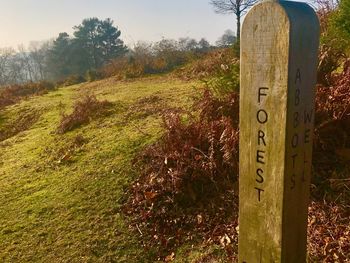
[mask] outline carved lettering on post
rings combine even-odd
[[[306,3],[283,1],[265,1],[253,7],[247,15],[242,27],[241,42],[240,158],[240,170],[239,189],[240,193],[239,216],[239,262],[253,263],[258,262],[288,262],[293,263],[306,262],[306,237],[311,165],[317,56],[319,41],[319,23],[314,11]]]

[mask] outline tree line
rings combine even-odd
[[[16,50],[13,48],[5,48],[0,50],[0,85],[17,83],[34,82],[42,80],[56,80],[63,79],[72,74],[82,75],[89,69],[95,69],[101,67],[107,60],[123,55],[127,52],[127,48],[120,38],[121,33],[119,29],[113,25],[113,21],[108,18],[104,20],[100,20],[97,18],[89,18],[83,20],[81,24],[74,27],[73,37],[63,31],[55,40],[41,43],[37,42],[31,44],[27,50],[22,46]]]
[[[185,62],[183,58],[185,52],[200,53],[206,52],[216,47],[225,47],[231,45],[236,39],[234,32],[228,30],[219,38],[214,47],[204,38],[198,41],[192,38],[185,37],[177,40],[167,39],[163,39],[155,43],[137,42],[133,48],[128,48],[121,39],[121,32],[114,24],[110,18],[103,20],[96,18],[88,18],[83,20],[81,24],[73,27],[74,31],[72,36],[65,32],[60,33],[55,39],[43,42],[32,42],[27,49],[21,45],[18,49],[10,48],[4,48],[0,49],[0,86],[12,84],[20,84],[30,82],[36,82],[44,80],[57,81],[63,80],[70,76],[75,75],[85,76],[86,72],[95,71],[107,65],[118,58],[127,58],[132,62],[133,58],[137,57],[139,58],[141,54],[145,57],[156,56],[173,56],[174,65],[167,67],[170,69],[177,65]]]

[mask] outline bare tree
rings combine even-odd
[[[214,9],[216,13],[224,14],[228,14],[232,13],[235,14],[237,21],[237,34],[238,35],[236,35],[238,42],[240,38],[241,18],[246,12],[247,12],[249,8],[253,6],[259,0],[210,0],[210,4],[213,5]]]
[[[45,55],[46,55],[44,46],[40,48],[37,46],[32,45],[31,48],[33,50],[28,50],[21,44],[16,51],[14,48],[0,48],[0,86],[15,84],[19,84],[29,82],[34,82],[42,80],[46,77],[44,75],[45,61]]]
[[[0,86],[8,84],[8,83],[13,81],[14,78],[12,70],[12,64],[13,58],[15,54],[15,50],[11,48],[3,48],[1,49],[0,50]]]
[[[42,42],[31,42],[29,46],[29,52],[33,65],[35,76],[35,80],[37,81],[47,79],[47,75],[46,62],[48,52],[52,45],[52,41],[46,41]]]
[[[17,57],[21,64],[21,68],[23,69],[23,74],[25,74],[24,80],[25,78],[31,82],[35,81],[34,80],[33,75],[34,75],[32,61],[29,53],[23,45],[19,45],[18,48]]]

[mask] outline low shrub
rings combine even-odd
[[[134,161],[140,172],[140,176],[131,187],[129,199],[125,202],[123,210],[130,218],[130,226],[142,235],[141,243],[147,248],[155,246],[159,249],[159,256],[164,258],[177,246],[187,241],[198,241],[206,244],[217,243],[227,250],[230,260],[235,260],[237,251],[238,199],[238,110],[239,106],[238,93],[232,92],[220,97],[214,96],[212,91],[207,89],[199,100],[194,105],[193,112],[187,114],[186,123],[180,111],[168,111],[163,118],[165,133],[161,140],[146,149]],[[318,86],[316,97],[315,129],[311,196],[313,202],[309,209],[308,248],[316,262],[336,257],[341,259],[349,257],[346,251],[350,236],[343,233],[340,229],[348,233],[350,222],[350,190],[349,174],[350,170],[350,60],[344,64],[343,72],[331,76],[332,87]],[[323,221],[333,225],[326,232]],[[342,218],[341,225],[337,226],[338,218]]]
[[[179,54],[175,54],[171,57],[161,57],[155,56],[143,57],[133,56],[129,58],[119,58],[112,61],[101,69],[100,68],[100,73],[104,78],[113,76],[119,79],[126,79],[135,78],[147,75],[166,73],[171,71],[177,67],[185,64],[188,60],[181,55],[184,55],[180,52],[177,53]]]
[[[206,90],[202,98],[193,106],[198,113],[198,119],[190,114],[186,122],[182,121],[182,111],[168,110],[163,117],[163,121],[166,133],[158,143],[149,147],[139,156],[135,160],[135,165],[142,167],[141,177],[134,183],[131,189],[132,196],[124,206],[124,211],[134,219],[132,225],[135,229],[139,229],[144,235],[144,246],[150,246],[157,245],[165,255],[168,249],[191,239],[202,238],[206,240],[210,237],[219,242],[224,237],[227,230],[224,225],[234,230],[233,226],[236,222],[237,206],[231,206],[237,202],[238,157],[238,94],[234,93],[222,99],[214,97],[210,91]],[[226,224],[230,218],[232,225]]]
[[[82,99],[75,102],[73,112],[68,115],[64,113],[61,113],[61,120],[57,129],[57,133],[63,134],[64,133],[72,130],[82,125],[90,122],[90,120],[103,116],[107,115],[110,111],[109,110],[113,104],[107,100],[101,101],[97,100],[95,96],[91,95],[87,95]]]
[[[110,77],[114,76],[119,79],[130,78],[134,78],[146,75],[167,73],[187,63],[203,56],[211,48],[199,48],[199,46],[192,48],[184,47],[178,42],[174,40],[164,39],[155,43],[150,43],[138,42],[128,56],[115,59],[111,61],[100,70],[101,75],[104,77]]]
[[[234,51],[230,48],[223,48],[221,49],[216,49],[207,53],[204,57],[193,62],[175,71],[176,76],[187,80],[194,79],[203,79],[220,74],[223,71],[227,71],[231,64],[238,64],[238,59],[234,55]]]
[[[240,69],[239,61],[234,62],[236,63],[232,63],[228,65],[221,64],[221,70],[216,73],[215,75],[210,78],[201,80],[205,83],[205,84],[207,88],[211,89],[217,96],[223,96],[233,91],[239,91]]]
[[[324,191],[327,191],[327,195],[330,199],[339,194],[340,190],[345,192],[338,201],[348,202],[350,199],[350,181],[347,180],[350,169],[350,59],[343,65],[343,72],[332,75],[332,81],[333,85],[329,87],[322,86],[318,86],[316,100],[315,133],[313,161],[315,173],[313,181],[318,187],[314,189],[314,194],[323,199],[324,197]],[[333,184],[336,180],[338,184]]]
[[[122,58],[115,59],[111,61],[100,69],[99,71],[102,78],[114,77],[118,79],[133,78],[139,77],[143,75],[144,73],[144,68],[139,64],[133,63],[133,59],[124,57],[120,57]]]
[[[59,87],[65,87],[82,83],[86,81],[86,80],[83,76],[79,75],[72,75],[63,80],[57,81],[56,84]]]
[[[17,117],[8,123],[7,123],[0,128],[0,142],[12,137],[18,134],[31,128],[39,119],[41,115],[42,114],[38,111],[33,109],[29,109],[27,110],[23,110],[19,113]]]
[[[22,85],[16,84],[12,85],[1,88],[0,89],[0,109],[12,104],[16,103],[21,100],[28,97],[32,96],[41,95],[45,94],[55,89],[55,85],[51,82],[47,81],[40,81],[40,82],[21,84]]]
[[[339,68],[340,67],[345,56],[345,54],[341,51],[324,44],[320,46],[319,55],[319,61],[317,71],[317,82],[322,85],[324,86],[328,86],[332,84],[332,78],[333,72]]]
[[[240,73],[239,60],[235,53],[235,49],[231,48],[225,48],[216,50],[210,52],[201,59],[195,61],[180,69],[175,72],[176,76],[183,78],[187,80],[194,79],[199,79],[203,81],[207,88],[211,90],[217,95],[221,96],[229,93],[233,91],[239,91],[239,71]]]

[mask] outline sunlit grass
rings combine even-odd
[[[41,112],[39,120],[28,130],[22,132],[0,143],[0,262],[150,262],[153,251],[145,252],[140,246],[135,235],[128,229],[126,220],[120,212],[121,201],[125,196],[125,191],[137,174],[133,169],[131,161],[140,150],[161,136],[162,131],[160,114],[153,111],[141,112],[153,106],[140,107],[140,99],[155,96],[159,97],[164,107],[189,107],[192,97],[196,92],[192,86],[200,86],[194,82],[185,82],[164,77],[158,77],[128,82],[116,82],[111,79],[63,88],[43,96],[32,98],[10,107],[1,113],[0,127],[14,121],[18,113],[24,110],[37,110]],[[56,131],[62,111],[71,112],[74,101],[80,98],[85,94],[95,94],[98,99],[105,99],[114,103],[111,115],[95,120],[61,136]],[[75,141],[77,137],[83,138],[83,143],[76,146]]]

